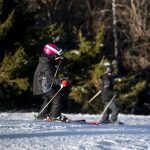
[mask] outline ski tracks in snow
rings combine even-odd
[[[120,119],[125,122],[125,125],[92,125],[73,123],[62,123],[54,122],[50,123],[50,122],[34,120],[34,113],[0,113],[0,120],[1,118],[0,127],[0,150],[6,149],[9,150],[53,150],[113,150],[150,150],[150,116],[144,116],[124,115],[120,115]],[[75,119],[84,119],[88,121],[95,121],[100,115],[73,114],[69,114],[68,117]]]

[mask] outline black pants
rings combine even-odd
[[[61,104],[60,93],[57,94],[57,95],[52,101],[44,110],[43,112],[39,114],[38,118],[40,119],[45,118],[48,116],[53,117],[57,117],[61,115]],[[41,95],[43,99],[43,103],[40,110],[41,111],[45,106],[51,99],[55,94],[56,94],[57,90],[50,89],[52,90],[48,92]]]
[[[114,101],[113,100],[107,109],[104,113],[102,117],[102,121],[106,121],[107,123],[108,120],[115,121],[113,122],[117,121],[118,115],[120,108],[120,106],[117,100],[115,98]],[[105,103],[105,109],[106,107],[107,106],[109,102],[107,103]],[[110,116],[111,113],[111,118]]]

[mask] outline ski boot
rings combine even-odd
[[[110,124],[121,124],[119,125],[125,124],[123,122],[116,120],[117,121],[109,120]]]
[[[59,118],[60,121],[65,122],[70,122],[70,119],[64,115],[60,115]]]

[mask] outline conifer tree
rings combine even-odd
[[[13,18],[14,11],[12,10],[13,11],[9,14],[8,18],[5,18],[7,19],[2,22],[1,20],[0,23],[0,42],[7,34],[7,33],[12,26]],[[3,0],[0,0],[0,17],[2,15],[3,11]]]
[[[104,72],[103,63],[106,61],[101,52],[101,45],[103,41],[103,37],[104,31],[103,26],[100,26],[98,29],[96,34],[92,40],[89,40],[84,37],[81,31],[77,32],[78,42],[78,48],[77,50],[73,50],[68,53],[68,51],[65,55],[69,62],[66,64],[68,64],[66,70],[68,76],[71,80],[72,82],[72,86],[71,90],[69,94],[69,99],[72,100],[80,105],[81,105],[81,111],[84,112],[90,111],[89,112],[95,111],[97,107],[93,108],[95,107],[92,106],[88,104],[88,99],[90,99],[92,95],[96,93],[99,89],[99,79],[100,75]],[[92,109],[89,108],[93,107]]]
[[[22,68],[25,64],[26,60],[26,55],[24,49],[21,47],[17,48],[16,50],[14,49],[11,53],[12,49],[10,50],[5,47],[5,48],[0,50],[1,54],[4,53],[4,55],[1,55],[2,60],[0,63],[0,94],[0,103],[5,102],[2,104],[7,103],[8,98],[13,97],[14,97],[21,94],[21,92],[27,90],[29,85],[27,77],[21,77],[20,75],[23,70]],[[7,34],[13,26],[14,15],[14,10],[11,11],[11,12],[5,20],[0,20],[0,42],[2,43],[7,35]],[[3,0],[0,0],[0,16],[3,15]],[[12,100],[10,101],[15,101],[13,100]],[[2,18],[1,16],[0,18]]]

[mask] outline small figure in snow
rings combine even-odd
[[[113,74],[113,68],[110,64],[109,66],[106,66],[106,71],[101,77],[101,82],[102,80],[101,87],[101,99],[104,104],[105,109],[108,105],[108,108],[104,112],[102,116],[102,121],[100,122],[105,123],[113,123],[117,122],[119,110],[120,110],[120,106],[116,97],[115,97],[111,103],[110,102],[115,94],[116,96],[117,94],[117,92],[113,90],[113,86],[115,77]],[[111,113],[111,118],[110,116]]]
[[[36,95],[41,95],[43,100],[43,104],[42,104],[40,113],[38,114],[37,119],[53,118],[57,118],[61,117],[61,100],[60,91],[58,94],[52,101],[51,104],[46,107],[45,107],[47,103],[50,101],[61,86],[61,88],[69,86],[69,82],[66,80],[62,80],[56,77],[56,74],[59,67],[59,64],[62,62],[63,58],[61,55],[62,50],[57,47],[56,45],[52,44],[46,44],[44,47],[43,52],[39,58],[39,62],[34,74],[33,85],[33,94]]]

